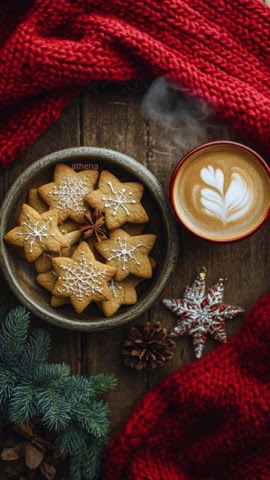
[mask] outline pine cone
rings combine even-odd
[[[148,322],[143,325],[139,324],[131,328],[130,335],[125,342],[123,353],[125,357],[125,364],[138,370],[155,368],[160,365],[161,366],[168,360],[173,357],[172,349],[175,348],[175,343],[169,338],[166,329],[158,322],[151,324]]]
[[[4,433],[1,443],[0,455],[2,460],[5,464],[5,471],[8,478],[14,478],[52,480],[56,478],[58,464],[64,460],[65,456],[60,454],[56,445],[56,434],[48,431],[37,418],[30,426],[25,424],[19,425],[9,424],[5,426]]]

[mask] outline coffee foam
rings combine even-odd
[[[217,241],[238,239],[247,235],[256,229],[262,222],[266,216],[270,203],[270,180],[268,174],[263,166],[252,153],[237,145],[220,145],[210,146],[196,152],[185,161],[179,170],[174,184],[173,195],[175,207],[184,224],[194,232],[201,236]]]

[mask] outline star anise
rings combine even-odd
[[[103,227],[105,223],[105,218],[101,211],[97,209],[95,209],[92,213],[89,209],[84,215],[84,219],[86,223],[78,229],[82,232],[82,236],[84,240],[88,239],[94,234],[98,242],[99,241],[104,240],[107,238],[106,231]]]

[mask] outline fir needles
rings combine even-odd
[[[41,330],[34,330],[28,337],[29,329],[29,314],[23,307],[18,307],[8,313],[1,311],[0,342],[0,417],[1,423],[9,421],[15,424],[27,423],[33,418],[38,417],[47,428],[60,433],[58,440],[59,452],[70,455],[70,476],[73,480],[94,479],[99,471],[100,459],[103,447],[107,440],[107,434],[109,425],[108,416],[108,405],[102,400],[95,397],[116,386],[116,381],[114,377],[101,374],[90,377],[82,377],[70,374],[70,367],[66,364],[51,364],[47,362],[50,340],[48,332]]]

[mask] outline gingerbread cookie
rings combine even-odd
[[[69,219],[64,222],[58,225],[60,226],[58,227],[61,232],[62,233],[64,234],[69,233],[74,231],[79,230],[80,224]]]
[[[92,301],[110,300],[111,296],[107,283],[114,274],[116,269],[111,266],[103,264],[97,261],[86,242],[82,242],[76,249],[71,258],[59,257],[52,260],[54,270],[58,276],[58,280],[53,290],[53,295],[65,298],[70,298],[72,304],[77,313],[81,313]]]
[[[33,208],[39,213],[43,213],[48,210],[48,206],[47,205],[42,199],[39,195],[37,189],[35,188],[33,188],[29,190],[28,197],[28,204]]]
[[[115,280],[120,281],[126,278],[129,274],[133,274],[139,277],[146,278],[150,278],[152,275],[152,267],[148,255],[156,241],[156,235],[149,234],[136,236],[131,236],[122,229],[117,229],[110,232],[110,239],[99,242],[95,244],[95,247],[100,254],[106,259],[106,264],[116,267]]]
[[[74,231],[63,235],[65,239],[66,239],[70,246],[62,249],[59,253],[44,253],[38,257],[35,261],[35,267],[37,272],[40,273],[45,272],[52,269],[52,258],[57,257],[55,256],[71,257],[71,256],[76,248],[75,244],[79,241],[81,237],[81,233],[78,231]]]
[[[41,273],[40,274],[36,276],[36,280],[42,287],[46,289],[50,292],[52,292],[54,288],[57,281],[57,276],[55,272],[51,269],[51,270]],[[52,295],[51,300],[51,306],[54,307],[62,306],[62,305],[70,303],[69,299],[68,298],[64,298],[58,297]]]
[[[137,293],[135,287],[143,280],[139,278],[131,275],[123,281],[118,282],[112,278],[108,283],[111,296],[111,300],[105,300],[98,303],[98,305],[101,309],[105,316],[110,316],[117,312],[121,305],[134,305],[137,301]]]
[[[59,223],[63,222],[65,219],[70,218],[76,222],[83,223],[83,216],[87,208],[83,198],[91,192],[92,192],[98,177],[98,173],[96,170],[84,171],[76,173],[73,169],[64,164],[57,164],[54,173],[54,182],[39,187],[38,192],[44,201],[52,208],[57,208],[59,211]]]
[[[121,230],[122,229],[132,236],[140,235],[143,233],[146,224],[136,224],[128,223],[128,222],[121,226]]]
[[[19,216],[19,226],[14,228],[4,236],[4,240],[9,243],[24,248],[25,257],[28,262],[31,262],[35,260],[45,251],[58,252],[64,247],[69,247],[69,244],[61,233],[58,228],[58,210],[50,210],[42,214],[40,214],[27,204],[23,204]]]
[[[85,197],[86,202],[91,206],[105,212],[106,225],[109,230],[117,228],[124,224],[125,222],[136,223],[143,223],[149,220],[148,216],[140,201],[143,195],[144,187],[142,184],[135,182],[122,183],[113,175],[109,172],[104,170],[101,173],[99,180],[98,190],[95,190]]]

